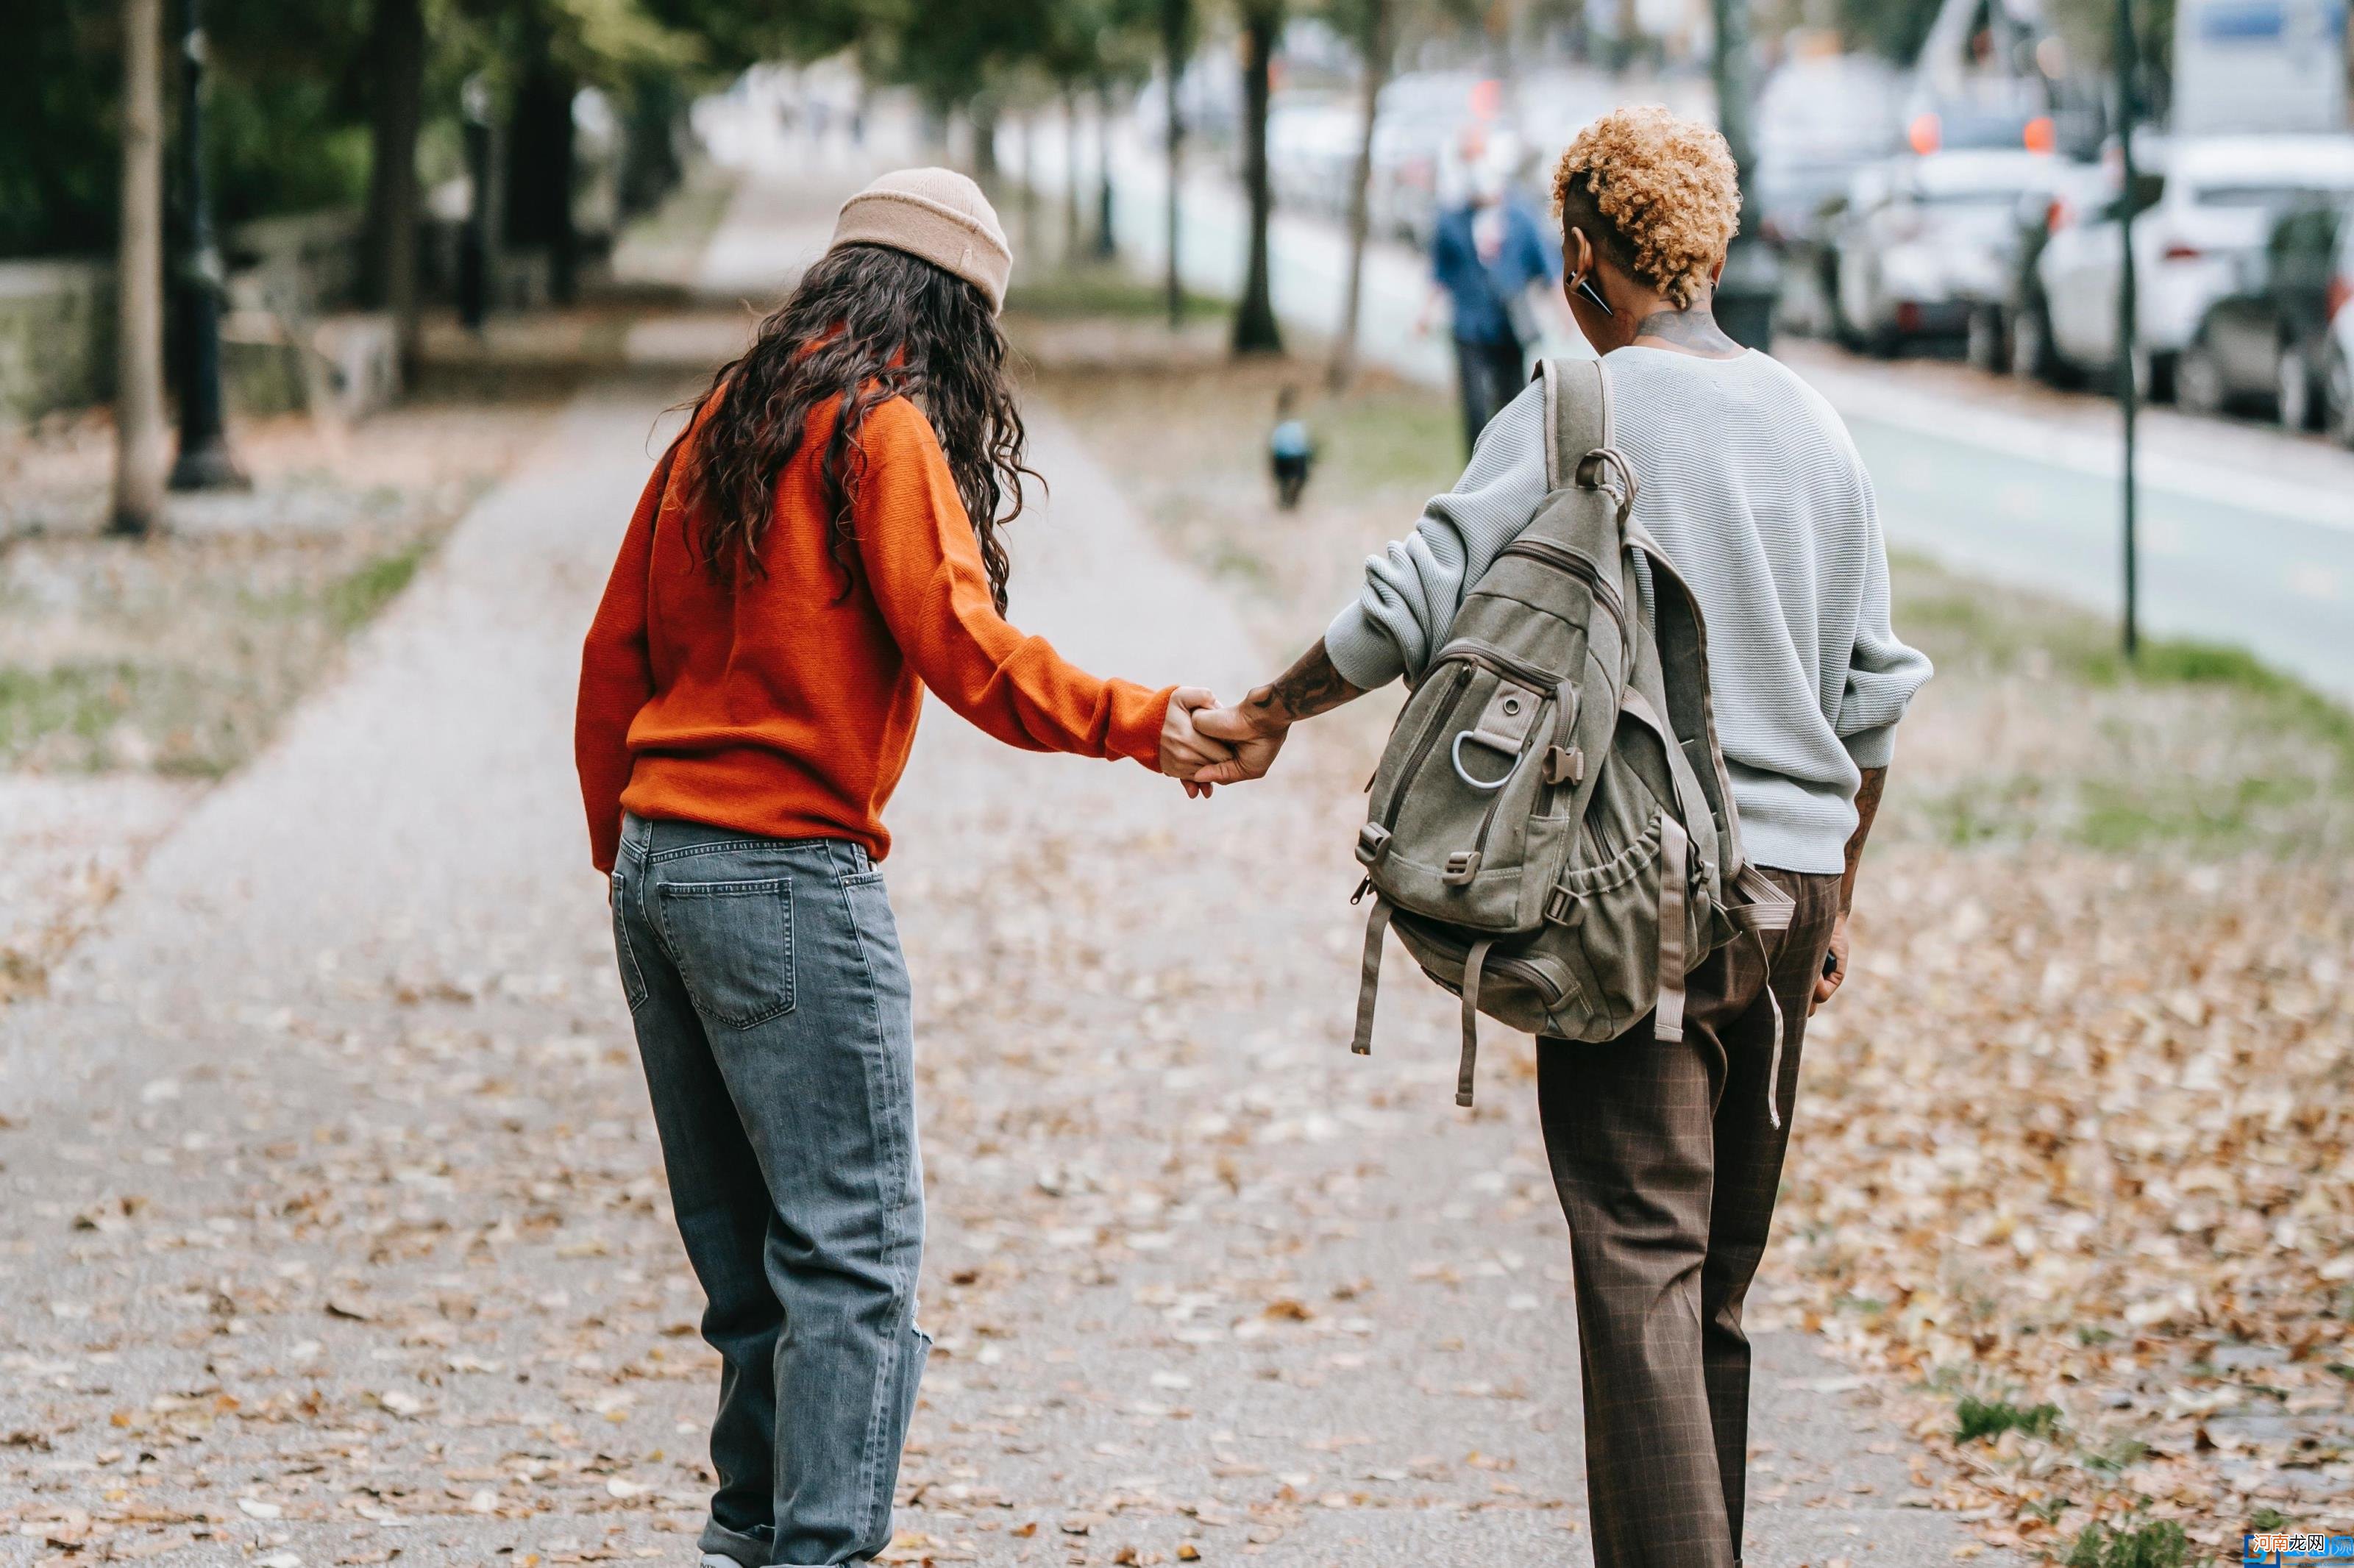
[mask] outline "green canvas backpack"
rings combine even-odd
[[[1548,493],[1531,523],[1475,582],[1400,715],[1370,788],[1370,810],[1356,848],[1374,903],[1367,933],[1353,1050],[1369,1054],[1384,932],[1393,928],[1429,977],[1461,998],[1462,1039],[1457,1103],[1471,1106],[1479,1012],[1532,1033],[1585,1042],[1609,1041],[1653,1012],[1658,1040],[1681,1039],[1686,974],[1736,935],[1788,927],[1793,901],[1743,859],[1736,811],[1713,730],[1702,609],[1677,570],[1631,515],[1638,478],[1613,439],[1607,375],[1599,362],[1543,362]],[[1652,614],[1643,614],[1637,562],[1649,572]]]

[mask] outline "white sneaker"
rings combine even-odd
[[[714,1552],[705,1552],[701,1556],[699,1568],[742,1568],[736,1559],[724,1554]]]

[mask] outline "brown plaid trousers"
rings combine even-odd
[[[1839,902],[1838,876],[1767,872],[1797,903],[1789,930],[1743,938],[1714,954],[1691,976],[1683,1041],[1656,1042],[1649,1017],[1610,1043],[1539,1042],[1539,1103],[1550,1162],[1570,1230],[1583,1378],[1588,1491],[1596,1568],[1736,1568],[1743,1534],[1751,1352],[1742,1324],[1743,1303],[1766,1245],[1786,1149],[1808,1000],[1829,942]],[[1766,1079],[1775,1043],[1768,984],[1781,1006],[1787,1034],[1776,1097],[1783,1127],[1768,1120]]]

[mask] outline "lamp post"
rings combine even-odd
[[[2122,419],[2122,493],[2123,652],[2129,662],[2137,656],[2137,538],[2136,453],[2137,331],[2137,274],[2133,228],[2138,196],[2132,135],[2136,111],[2134,90],[2136,42],[2130,0],[2115,0],[2115,93],[2117,101],[2122,191],[2119,208],[2121,253],[2117,310],[2116,394]]]
[[[481,332],[487,316],[491,284],[493,209],[492,184],[495,170],[491,123],[492,105],[489,86],[479,74],[464,82],[461,95],[463,156],[469,181],[469,205],[460,238],[456,285],[458,311],[461,323],[471,331]]]
[[[1165,305],[1171,331],[1182,329],[1184,302],[1180,255],[1183,120],[1178,93],[1191,42],[1192,16],[1188,0],[1161,0],[1161,18],[1166,75],[1165,126],[1166,186],[1164,194],[1166,249],[1164,281]]]
[[[175,275],[175,302],[178,343],[178,450],[167,482],[174,491],[247,488],[250,482],[229,451],[224,429],[219,315],[226,274],[212,221],[204,168],[203,90],[206,48],[200,0],[178,0],[177,16],[181,58],[181,260]]]
[[[1712,71],[1720,125],[1736,165],[1738,183],[1745,198],[1752,189],[1755,157],[1752,123],[1754,62],[1749,23],[1749,0],[1712,0],[1714,32]],[[1734,238],[1713,302],[1713,313],[1721,328],[1737,343],[1761,351],[1770,348],[1778,284],[1777,268],[1772,251],[1744,226]]]

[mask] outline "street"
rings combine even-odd
[[[1943,364],[1883,364],[1788,338],[1776,348],[1840,408],[1875,481],[1890,543],[1991,578],[2114,614],[2122,601],[2116,411],[2101,398],[2023,387]],[[2147,411],[2140,437],[2142,613],[2147,632],[2238,646],[2327,692],[2354,694],[2354,451],[2252,424],[2198,419],[2158,408]],[[1361,332],[1364,357],[1430,386],[1450,386],[1454,365],[1444,334],[1413,332],[1428,291],[1426,263],[1408,247],[1384,240],[1368,250]],[[1271,233],[1273,301],[1290,329],[1322,339],[1335,330],[1344,293],[1346,242],[1339,225],[1278,210]],[[1246,211],[1233,181],[1195,147],[1183,194],[1181,266],[1189,288],[1220,298],[1239,290]],[[1115,217],[1124,259],[1140,273],[1159,277],[1166,252],[1164,163],[1125,123],[1114,140]],[[1036,177],[1046,189],[1061,190],[1060,137],[1045,136],[1037,151]],[[1553,337],[1543,352],[1582,355],[1583,343]],[[1082,179],[1093,179],[1091,154],[1082,157]]]

